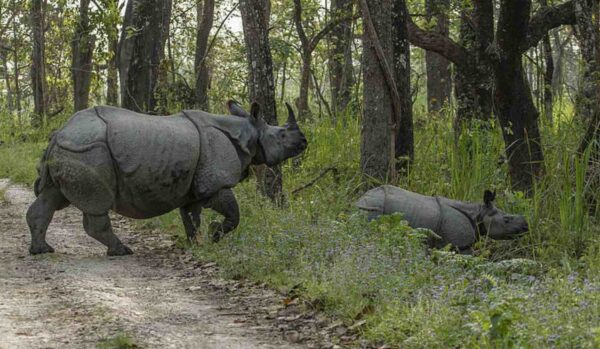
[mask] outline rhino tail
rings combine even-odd
[[[34,186],[34,192],[37,197],[48,184],[53,183],[49,173],[48,164],[47,165],[49,155],[52,149],[56,143],[56,138],[54,133],[53,133],[47,148],[45,150],[38,164],[37,169],[38,173],[38,177],[35,181]]]

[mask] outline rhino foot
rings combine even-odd
[[[107,252],[107,255],[110,256],[120,256],[129,255],[133,254],[133,251],[128,247],[124,245],[122,245],[117,248],[109,248]]]
[[[29,249],[30,254],[34,255],[46,253],[51,253],[55,252],[54,248],[51,247],[48,243],[44,242],[42,244],[34,246],[32,244]]]
[[[209,224],[209,229],[212,233],[212,239],[214,243],[219,242],[221,238],[225,235],[223,231],[223,227],[221,223],[219,222],[211,222],[210,226]]]

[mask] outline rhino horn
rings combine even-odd
[[[293,129],[294,128],[298,128],[298,127],[294,112],[292,108],[289,103],[286,102],[286,106],[288,111],[288,117],[287,124],[288,122],[288,127]]]

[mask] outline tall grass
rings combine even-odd
[[[585,175],[589,154],[575,155],[581,131],[567,110],[558,110],[554,125],[542,125],[546,172],[530,196],[510,190],[501,131],[494,125],[476,125],[457,138],[452,133],[450,115],[417,115],[415,122],[415,161],[398,185],[413,191],[481,202],[484,189],[497,189],[498,206],[508,212],[524,214],[530,223],[530,232],[518,241],[481,241],[475,248],[475,256],[462,256],[444,251],[427,251],[422,242],[427,233],[407,226],[400,216],[385,217],[370,224],[352,205],[362,192],[360,169],[360,121],[348,114],[334,126],[329,120],[318,120],[302,126],[309,140],[309,147],[301,159],[283,164],[286,206],[278,209],[257,193],[252,178],[234,188],[242,213],[240,226],[216,245],[208,240],[209,221],[220,218],[209,211],[205,213],[202,231],[205,241],[192,249],[199,259],[217,261],[226,276],[264,281],[285,292],[293,289],[306,303],[335,315],[350,325],[360,319],[367,320],[360,330],[366,338],[404,348],[437,348],[458,347],[475,348],[524,347],[528,348],[569,347],[593,348],[600,346],[600,236],[594,220],[585,207],[586,186]],[[30,184],[43,143],[21,143],[16,139],[0,147],[0,174]],[[177,235],[184,245],[184,236],[178,215],[172,212],[155,220],[166,232]],[[295,194],[291,193],[318,176],[325,167],[336,167],[337,175],[331,173]],[[41,133],[30,137],[43,140]]]

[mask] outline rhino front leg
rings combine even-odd
[[[201,221],[201,212],[202,208],[199,203],[192,203],[184,206],[180,208],[180,213],[185,230],[187,238],[189,242],[194,243],[196,235],[200,227]]]
[[[132,254],[133,252],[130,248],[123,244],[113,232],[112,229],[110,220],[108,213],[103,215],[93,215],[84,213],[83,222],[84,228],[87,234],[108,247],[107,255],[112,256],[119,256]]]
[[[240,217],[238,204],[234,195],[230,189],[222,189],[210,199],[206,206],[214,210],[224,216],[223,222],[212,222],[210,226],[213,237],[213,241],[217,242],[225,235],[236,228],[238,226]]]

